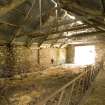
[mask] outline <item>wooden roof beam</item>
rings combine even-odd
[[[0,21],[0,24],[4,24],[12,27],[20,27],[18,25],[14,24],[4,21]]]
[[[92,28],[93,28],[93,27],[81,25],[77,26],[79,27],[73,27],[69,29],[60,30],[56,31],[46,32],[35,32],[27,34],[22,34],[24,35],[21,34],[16,37],[27,36],[29,36],[34,38],[37,37],[43,37],[49,35],[50,36],[54,34],[57,34],[65,32],[75,31],[83,29]]]
[[[0,7],[0,16],[2,16],[9,12],[10,11],[14,9],[26,1],[27,0],[12,0],[12,1],[9,5],[2,7]]]
[[[51,40],[62,39],[66,38],[70,39],[75,37],[79,37],[82,36],[80,37],[85,36],[83,37],[87,36],[100,35],[105,35],[105,32],[99,31],[97,32],[90,32],[86,33],[74,34],[70,36],[65,36],[53,38],[46,39],[48,40],[46,41]]]

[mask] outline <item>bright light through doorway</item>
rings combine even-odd
[[[80,65],[85,65],[94,64],[95,62],[95,55],[96,57],[95,46],[94,45],[90,45],[88,46],[76,46],[75,49],[75,56],[74,63]]]

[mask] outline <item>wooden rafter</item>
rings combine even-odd
[[[16,35],[13,35],[11,39],[10,44],[12,44],[16,37],[17,36],[22,32],[22,27],[20,26],[17,30],[15,34]],[[25,17],[22,24],[24,24],[24,22],[26,22],[30,14],[31,10],[32,10],[34,5],[35,5],[35,0],[33,0],[32,6],[30,8],[25,16]]]
[[[10,11],[17,7],[21,4],[25,2],[27,0],[12,0],[11,4],[8,5],[3,7],[0,7],[0,16],[2,16],[9,12]]]
[[[82,11],[78,9],[73,7],[74,8],[69,8],[69,12],[68,10],[69,14],[70,12],[74,14],[78,19],[82,20],[82,21],[90,26],[93,26],[94,24],[94,28],[99,29],[97,30],[105,31],[105,30],[104,27],[105,29],[105,24],[103,25],[104,24],[98,21],[94,21],[96,22],[92,21],[91,22],[91,18],[94,20],[95,20],[95,16],[91,14],[87,13],[85,13]],[[90,17],[89,17],[85,14],[88,14]],[[89,18],[89,19],[88,20],[88,18]],[[103,27],[103,28],[102,29],[102,27]]]
[[[103,8],[103,13],[105,13],[105,4],[104,0],[101,0],[102,10]]]
[[[82,36],[80,37],[84,36],[88,36],[92,35],[90,36],[94,35],[92,36],[97,35],[103,35],[104,37],[105,33],[104,31],[99,31],[97,32],[88,32],[76,34],[74,34],[70,36],[64,36],[60,37],[52,38],[47,39],[47,41],[51,40],[62,39],[66,38],[70,39],[75,37],[79,37]]]
[[[91,28],[93,28],[89,26],[79,25],[80,26],[69,28],[71,29],[65,29],[56,31],[46,32],[36,32],[28,34],[23,35],[25,34],[22,35],[18,35],[17,37],[24,36],[29,36],[34,38],[37,37],[44,37],[48,35],[50,36],[54,34],[57,34],[65,32],[75,31],[83,29]]]
[[[9,26],[16,27],[16,28],[19,27],[18,25],[14,24],[4,21],[0,21],[0,24],[4,24]]]
[[[51,44],[51,48],[58,40],[59,39],[55,39],[55,41],[54,39],[52,43]],[[63,34],[63,32],[61,35],[62,38]]]

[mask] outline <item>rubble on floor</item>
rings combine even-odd
[[[0,93],[1,94],[0,99],[0,105],[33,105],[38,101],[42,100],[46,97],[47,97],[58,89],[65,84],[77,76],[81,71],[79,73],[80,67],[74,67],[74,69],[69,67],[66,68],[59,66],[55,67],[52,67],[43,71],[39,72],[36,74],[32,73],[32,74],[21,79],[14,79],[8,80],[10,79],[4,80],[2,79],[0,82],[1,83],[0,90],[1,90]],[[3,101],[4,99],[5,101],[5,102]],[[79,72],[74,72],[77,71]]]

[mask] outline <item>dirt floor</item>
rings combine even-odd
[[[105,70],[101,71],[100,71],[99,75],[98,75],[94,84],[93,89],[89,97],[88,96],[88,100],[87,98],[86,101],[84,105],[105,105]]]
[[[15,79],[1,79],[0,82],[0,105],[35,105],[36,102],[42,100],[46,97],[47,97],[61,87],[65,84],[70,81],[78,75],[79,75],[81,71],[80,72],[80,67],[71,66],[69,67],[66,65],[62,65],[64,66],[52,67],[50,68],[40,72],[34,73],[27,75],[23,75],[20,77],[17,76]]]

